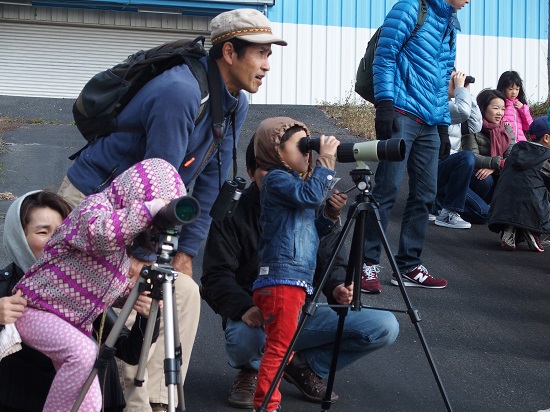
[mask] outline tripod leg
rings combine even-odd
[[[163,290],[163,298],[164,304],[163,308],[164,324],[165,361],[164,362],[165,380],[168,392],[168,412],[175,412],[175,394],[174,390],[177,382],[177,372],[179,371],[175,357],[174,338],[174,311],[173,307],[174,303],[173,284],[173,274],[169,280],[168,275],[162,286]]]
[[[327,381],[325,397],[323,400],[321,410],[324,412],[329,410],[332,403],[331,399],[334,383],[337,365],[337,362],[340,349],[341,338],[342,338],[345,320],[348,312],[348,308],[338,308],[339,318],[333,350],[330,369]]]
[[[365,230],[366,211],[365,204],[362,202],[364,195],[360,194],[358,197],[358,201],[354,215],[356,221],[349,256],[348,262],[353,262],[353,265],[348,263],[348,269],[345,284],[348,285],[353,281],[354,286],[353,291],[353,299],[352,310],[361,310],[361,274],[362,270]],[[347,307],[338,309],[339,320],[336,332],[330,369],[327,381],[327,390],[322,405],[322,411],[327,411],[330,409],[332,392],[340,349],[341,340],[343,333],[345,321],[349,309]]]
[[[419,323],[421,319],[420,315],[417,309],[413,307],[403,282],[394,256],[390,249],[388,240],[382,226],[378,208],[375,202],[370,203],[370,212],[372,212],[374,216],[378,233],[385,251],[390,262],[391,267],[396,275],[397,282],[407,308],[407,311],[416,330],[426,356],[444,402],[448,411],[451,412],[452,410],[449,400],[430,351]]]
[[[134,381],[134,385],[140,387],[144,384],[144,378],[146,367],[148,361],[148,357],[153,335],[158,312],[159,302],[157,299],[153,299],[150,311],[145,330],[143,343],[142,345],[138,367]]]
[[[185,405],[183,387],[183,383],[181,374],[182,358],[182,351],[180,339],[179,330],[177,311],[177,305],[175,301],[175,292],[174,290],[173,305],[173,315],[174,323],[173,321],[174,337],[175,352],[176,366],[176,381],[177,387],[178,403],[176,409],[177,412],[181,412],[185,410]]]
[[[120,313],[117,320],[114,325],[105,342],[101,347],[98,358],[80,393],[71,410],[71,412],[77,412],[85,397],[90,387],[100,368],[104,364],[106,360],[114,355],[115,350],[114,346],[127,319],[134,305],[138,298],[139,293],[139,284],[145,282],[145,278],[139,277]]]

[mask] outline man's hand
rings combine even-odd
[[[172,265],[175,270],[191,277],[192,277],[192,257],[182,252],[177,252],[172,261]]]
[[[332,195],[327,199],[324,211],[325,216],[330,219],[334,221],[338,220],[340,216],[342,210],[346,204],[347,198],[347,194],[341,193],[336,189],[335,189]]]
[[[353,297],[353,283],[352,283],[346,287],[343,283],[334,288],[333,292],[333,296],[337,303],[345,305],[351,304]]]
[[[27,303],[26,299],[22,297],[22,293],[21,290],[17,290],[16,294],[12,296],[0,298],[0,324],[5,325],[15,323],[22,315]]]
[[[450,154],[451,146],[449,135],[448,126],[443,125],[439,125],[437,128],[440,140],[439,160],[443,160],[447,158]]]
[[[152,303],[152,299],[148,295],[152,292],[148,291],[143,291],[138,297],[135,303],[133,309],[145,318],[149,317],[150,312]],[[159,309],[160,307],[160,303],[163,301],[159,301]]]
[[[376,109],[375,122],[376,137],[380,140],[386,140],[391,138],[393,132],[398,131],[398,127],[394,124],[395,114],[395,110],[393,106],[393,102],[388,100],[378,102]]]
[[[263,316],[261,311],[257,306],[253,306],[245,312],[246,313],[241,316],[242,321],[250,327],[253,328],[261,327],[263,324]]]

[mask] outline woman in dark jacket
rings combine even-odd
[[[479,93],[476,99],[482,115],[482,128],[481,132],[463,135],[461,141],[463,150],[468,150],[473,152],[475,156],[475,169],[469,187],[487,203],[490,203],[496,182],[515,141],[514,135],[510,126],[501,123],[505,106],[505,96],[497,90],[486,89]]]
[[[489,213],[489,229],[494,232],[502,232],[501,247],[505,250],[516,250],[516,244],[525,240],[531,250],[543,252],[539,237],[540,233],[550,233],[550,130],[546,115],[535,120],[529,128],[532,142],[525,141],[515,144],[507,161],[495,190]]]
[[[9,257],[13,262],[0,272],[0,331],[7,324],[15,322],[22,313],[26,304],[24,299],[11,293],[14,286],[35,261],[45,244],[61,221],[70,213],[70,206],[62,199],[53,193],[42,191],[34,191],[19,197],[9,208],[5,218],[4,233],[4,247]],[[56,372],[51,360],[41,353],[23,344],[21,350],[2,359],[0,363],[0,408],[2,412],[42,411],[50,386]],[[147,318],[138,314],[137,321],[131,331],[124,327],[115,345],[116,351],[115,355],[129,364],[138,364]],[[105,372],[98,375],[103,393],[105,411],[122,411],[126,405],[119,381],[115,359],[111,357]],[[101,335],[104,342],[118,316],[110,308],[106,313],[104,325]],[[103,316],[99,316],[94,323],[94,336],[97,340]],[[153,340],[158,334],[158,320]]]

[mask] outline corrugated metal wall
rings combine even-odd
[[[206,35],[209,41],[208,19],[203,17],[189,17],[153,14],[145,14],[48,8],[14,7],[0,6],[0,43],[2,58],[0,62],[0,94],[8,95],[46,97],[76,97],[86,82],[95,74],[118,63],[131,53],[180,38],[193,38],[199,35]]]

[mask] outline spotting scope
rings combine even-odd
[[[153,225],[162,229],[171,228],[191,223],[200,215],[200,206],[197,200],[190,196],[184,196],[171,201],[161,209],[153,219]]]
[[[387,140],[377,140],[354,143],[342,143],[338,146],[336,156],[338,162],[345,163],[349,163],[359,161],[372,161],[376,162],[385,161],[402,161],[405,157],[405,144],[403,139],[389,139]],[[319,153],[320,145],[320,137],[313,138],[311,137],[303,137],[298,144],[299,150],[303,153],[307,153],[313,150]]]

